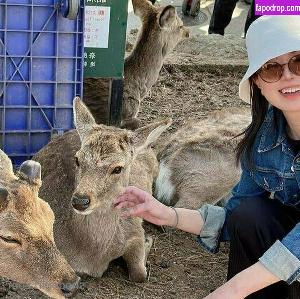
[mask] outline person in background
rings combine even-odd
[[[209,26],[208,31],[209,34],[217,34],[224,35],[225,29],[229,24],[232,18],[233,12],[235,8],[238,1],[239,0],[215,0],[215,2],[213,12],[211,17]],[[250,3],[249,1],[251,1],[250,7],[248,13],[247,18],[245,24],[244,30],[245,36],[249,26],[253,21],[259,17],[260,16],[255,16],[254,5],[255,5],[254,0],[247,0],[248,2],[245,3]]]
[[[221,241],[230,241],[230,249],[227,282],[211,293],[204,299],[239,299],[243,298],[260,299],[283,299],[290,298],[291,290],[295,293],[293,298],[300,298],[299,286],[300,274],[300,16],[263,16],[250,25],[246,38],[249,66],[239,86],[239,97],[252,105],[252,122],[246,130],[237,148],[237,158],[241,165],[242,171],[240,180],[232,191],[232,196],[224,208],[207,204],[196,210],[168,207],[159,202],[149,194],[135,187],[128,187],[123,194],[115,200],[115,205],[123,217],[137,216],[158,225],[172,226],[187,232],[197,235],[199,244],[212,253],[217,253]]]

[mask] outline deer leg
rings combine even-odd
[[[103,265],[102,265],[96,269],[95,270],[94,272],[90,273],[90,276],[99,278],[102,277],[103,273],[108,269],[109,263],[110,262],[105,262],[107,263],[103,263]]]
[[[94,265],[90,265],[90,267],[88,268],[84,267],[84,268],[77,269],[76,272],[81,278],[86,279],[87,276],[98,278],[102,277],[103,273],[108,269],[109,263],[108,261],[102,261],[99,263],[94,263]]]
[[[145,239],[145,255],[144,264],[146,267],[146,264],[150,250],[153,244],[153,240],[152,237],[148,236],[146,236]]]
[[[137,282],[144,282],[147,277],[146,262],[150,249],[152,245],[152,237],[145,238],[147,239],[141,238],[137,238],[133,239],[127,247],[123,256],[124,259],[127,264],[129,275],[130,280]]]
[[[123,100],[123,105],[122,118],[121,127],[123,128],[127,128],[132,130],[137,129],[140,125],[140,121],[137,117],[140,105],[140,101],[138,99],[131,97],[124,97]]]

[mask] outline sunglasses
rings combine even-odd
[[[287,64],[290,72],[298,76],[300,76],[300,54],[296,54],[298,55],[292,57],[286,64],[280,64],[276,62],[269,62],[264,64],[256,73],[262,80],[268,83],[274,83],[280,80],[282,76],[284,70],[283,67]]]

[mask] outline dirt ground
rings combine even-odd
[[[133,283],[129,281],[125,265],[120,260],[113,262],[106,273],[101,279],[83,278],[77,298],[174,298],[202,298],[225,281],[228,256],[228,244],[222,244],[219,252],[216,256],[205,252],[197,243],[192,235],[168,228],[164,229],[145,223],[144,227],[147,233],[153,237],[154,243],[149,257],[148,264],[149,277],[146,283]],[[171,131],[191,119],[200,119],[210,111],[224,107],[245,105],[238,97],[238,83],[245,70],[245,53],[242,47],[242,41],[235,44],[231,41],[227,40],[228,48],[236,50],[237,56],[224,52],[219,57],[215,48],[220,43],[214,42],[213,51],[194,40],[180,45],[177,50],[168,59],[161,72],[161,76],[149,95],[143,102],[140,115],[144,124],[152,120],[167,117],[172,117],[174,121]],[[0,283],[0,297],[11,298],[47,298],[39,292],[1,278]],[[227,42],[221,39],[221,44]]]

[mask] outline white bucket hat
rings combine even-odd
[[[269,60],[292,51],[300,51],[300,16],[295,16],[287,15],[285,16],[263,16],[254,21],[250,26],[246,35],[246,44],[248,55],[249,66],[247,71],[239,85],[239,97],[246,102],[250,103],[250,83],[249,78],[265,63]]]

